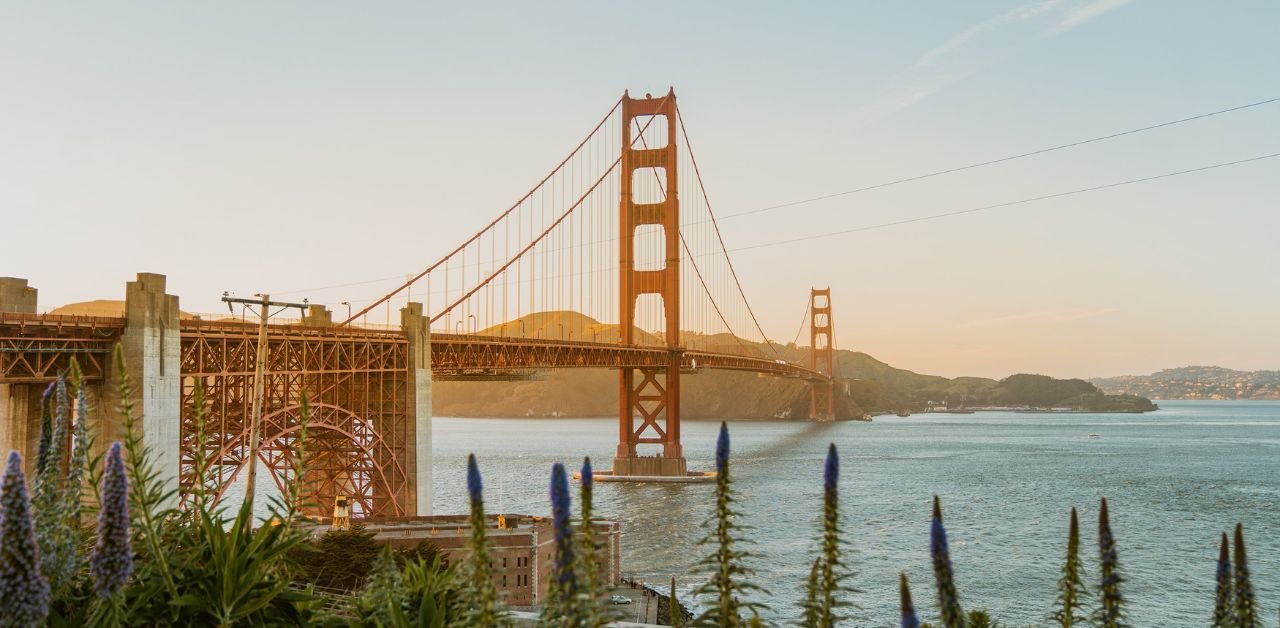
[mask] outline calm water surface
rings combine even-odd
[[[1109,498],[1134,626],[1205,626],[1211,611],[1218,535],[1239,520],[1245,524],[1256,588],[1268,625],[1274,625],[1280,596],[1280,402],[1163,402],[1161,411],[1144,415],[1042,415],[991,413],[880,418],[871,423],[731,422],[733,470],[760,584],[768,588],[769,623],[791,620],[815,549],[821,493],[821,471],[827,443],[836,442],[842,458],[842,502],[846,534],[853,548],[858,625],[896,626],[897,574],[904,570],[912,578],[919,610],[932,616],[928,544],[929,501],[935,493],[942,498],[962,603],[968,608],[985,608],[1010,625],[1043,624],[1054,602],[1070,507],[1079,507],[1086,544],[1095,536],[1098,497]],[[465,511],[465,454],[476,452],[485,476],[488,510],[548,514],[547,484],[551,463],[561,460],[576,468],[585,454],[607,469],[616,447],[616,419],[436,419],[434,423],[434,506],[437,514]],[[712,507],[712,486],[597,485],[599,514],[623,522],[623,570],[634,577],[660,583],[675,575],[683,588],[696,584],[702,526]],[[688,421],[682,427],[690,469],[711,469],[717,423]],[[1090,584],[1097,577],[1096,556],[1089,544],[1086,559]]]

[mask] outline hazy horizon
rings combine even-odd
[[[185,311],[218,312],[223,290],[327,303],[371,301],[438,258],[516,200],[577,142],[621,94],[676,89],[723,234],[766,333],[782,343],[792,339],[811,286],[832,287],[837,345],[922,374],[1001,377],[1020,372],[1086,378],[1149,373],[1193,364],[1245,370],[1280,370],[1280,279],[1274,233],[1280,232],[1280,160],[1266,160],[1097,192],[777,246],[759,245],[989,205],[1280,152],[1280,102],[985,168],[743,216],[737,214],[1279,97],[1280,42],[1271,33],[1280,5],[1257,1],[1230,10],[1210,3],[1109,0],[1038,0],[910,5],[679,5],[457,6],[223,3],[215,6],[9,6],[0,8],[0,131],[0,206],[6,221],[0,276],[26,277],[40,292],[41,309],[92,299],[121,299],[136,271],[164,273]]]

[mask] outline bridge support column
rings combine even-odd
[[[152,461],[167,489],[178,489],[180,466],[182,390],[181,357],[181,334],[178,297],[166,293],[166,276],[159,274],[138,272],[136,281],[128,282],[126,289],[125,310],[126,325],[120,340],[126,370],[129,378],[135,418],[140,419],[144,444],[151,449]],[[96,447],[103,449],[118,438],[123,424],[115,409],[119,404],[117,366],[113,362],[109,368],[110,380],[104,388],[104,410],[99,416],[107,417],[97,428]]]
[[[625,94],[622,100],[622,139],[619,236],[620,268],[620,344],[636,344],[636,306],[640,295],[658,295],[662,298],[665,327],[665,342],[671,355],[667,365],[640,369],[621,368],[619,392],[620,431],[613,475],[687,476],[686,465],[680,440],[680,245],[676,139],[677,129],[675,93],[671,92],[662,97],[634,99]],[[660,228],[663,238],[663,259],[637,259],[636,242],[637,229],[648,226]],[[638,174],[646,186],[655,179],[662,198],[636,200],[633,187]],[[661,454],[646,456],[636,450],[640,445],[661,445]],[[654,138],[665,138],[665,146],[642,138],[650,126],[655,126]],[[638,134],[633,137],[633,124]]]
[[[830,296],[830,288],[824,289],[813,288],[811,292],[810,312],[811,348],[810,368],[830,377],[834,377],[834,359],[832,311]],[[831,421],[835,420],[834,403],[834,380],[811,383],[811,401],[810,420]]]
[[[407,495],[406,513],[422,516],[432,515],[432,379],[429,317],[424,316],[422,303],[408,303],[406,307],[401,309],[401,324],[409,343],[408,391],[410,412],[407,427],[408,432],[406,442],[410,443],[413,449],[406,458],[407,475],[410,486]]]
[[[28,475],[34,471],[35,455],[39,438],[39,422],[40,386],[29,384],[0,384],[0,456],[6,457],[9,451],[17,450],[23,458],[24,470]],[[0,277],[0,312],[35,314],[37,307],[37,290],[29,285],[26,279],[6,277]]]

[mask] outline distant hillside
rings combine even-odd
[[[859,418],[867,414],[921,410],[943,404],[951,408],[1003,406],[1008,407],[1065,408],[1095,411],[1147,411],[1156,409],[1148,400],[1136,397],[1107,395],[1085,380],[1058,380],[1038,375],[1017,375],[1001,380],[972,377],[949,379],[895,368],[862,352],[839,350],[834,361],[837,378],[836,411],[839,418]],[[433,393],[433,412],[439,416],[588,417],[617,415],[617,371],[605,369],[565,369],[548,371],[543,379],[511,382],[478,382],[436,381]],[[809,386],[803,381],[737,372],[703,370],[682,377],[682,415],[687,418],[806,418],[809,408]],[[531,315],[494,328],[491,332],[515,336],[618,341],[617,326],[602,324],[577,312],[550,312]],[[798,363],[808,363],[809,348],[792,345],[771,347],[725,335],[685,335],[687,346],[710,350],[749,351]],[[656,336],[642,334],[647,341],[660,342]]]
[[[1101,389],[1110,393],[1139,395],[1156,399],[1258,399],[1275,400],[1280,399],[1280,371],[1240,371],[1214,366],[1189,366],[1180,368],[1166,369],[1150,375],[1131,375],[1089,380]]]

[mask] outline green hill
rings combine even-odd
[[[1040,375],[1018,374],[999,380],[975,377],[946,378],[899,369],[858,351],[836,350],[836,416],[847,419],[888,412],[921,411],[941,405],[952,409],[983,407],[1062,408],[1100,412],[1142,412],[1157,409],[1148,399],[1130,395],[1107,395],[1090,383],[1079,379],[1061,380]],[[434,386],[432,411],[441,416],[547,417],[552,416],[581,417],[616,416],[618,373],[607,369],[566,369],[546,372],[544,378],[530,381],[490,382],[437,381]],[[682,415],[688,419],[749,418],[807,419],[810,391],[806,382],[739,372],[702,370],[682,377]],[[572,337],[616,338],[616,328],[575,313],[538,314],[521,324],[516,320],[504,326],[509,330],[522,329],[531,337],[534,329],[545,330],[552,336],[572,333]],[[803,364],[809,363],[808,347],[768,345],[739,340],[726,335],[700,336],[690,334],[684,340],[693,347],[741,352],[744,343],[752,351]]]

